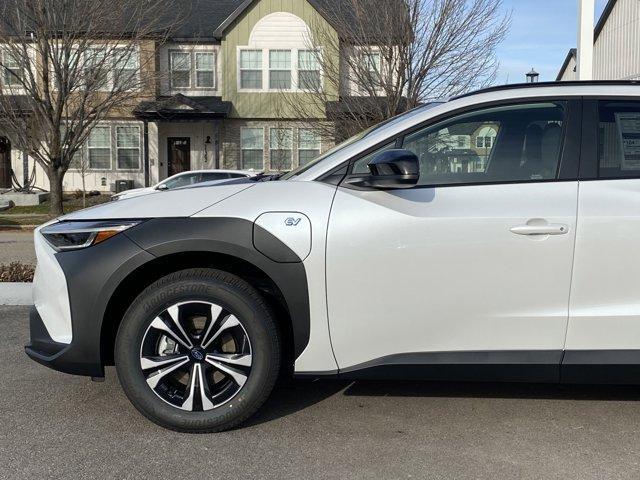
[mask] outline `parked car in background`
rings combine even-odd
[[[160,182],[154,186],[127,190],[112,196],[112,200],[119,200],[126,199],[148,194],[171,190],[201,183],[223,180],[252,177],[257,175],[261,172],[252,171],[230,170],[221,170],[200,170],[186,171],[172,176]]]
[[[640,383],[640,148],[640,86],[630,82],[561,83],[493,88],[419,108],[360,134],[307,165],[282,176],[262,177],[171,191],[156,198],[138,198],[73,213],[35,231],[37,262],[28,356],[60,371],[102,378],[107,365],[115,364],[123,390],[139,411],[158,424],[185,432],[223,431],[242,423],[261,407],[282,371],[315,378],[388,378],[560,382]]]

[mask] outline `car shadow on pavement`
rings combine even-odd
[[[416,381],[314,380],[286,380],[279,383],[265,405],[248,424],[257,425],[285,417],[308,408],[338,394],[353,397],[382,397],[467,398],[519,399],[606,401],[640,401],[640,386],[600,385],[574,385],[519,383]]]
[[[577,400],[619,401],[621,400],[636,401],[640,400],[640,386],[618,385],[580,385],[558,384],[511,383],[467,382],[394,381],[356,381],[344,390],[344,394],[351,396],[376,397],[380,396],[417,397],[489,398]]]

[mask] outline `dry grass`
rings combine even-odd
[[[34,277],[35,267],[17,262],[11,262],[13,263],[0,265],[0,282],[32,282]]]

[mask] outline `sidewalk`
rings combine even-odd
[[[28,306],[33,304],[32,297],[32,283],[0,283],[0,305],[7,306]]]

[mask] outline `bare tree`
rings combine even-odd
[[[331,2],[332,8],[322,12],[329,23],[313,25],[308,47],[315,57],[299,64],[298,87],[309,92],[305,102],[283,93],[282,97],[298,118],[316,118],[319,111],[325,111],[335,123],[327,130],[327,123],[317,122],[325,137],[333,137],[341,140],[384,120],[411,109],[431,99],[448,97],[488,85],[494,81],[498,66],[494,52],[507,33],[510,22],[510,13],[503,13],[501,0],[343,0]]]
[[[134,105],[142,99],[154,97],[158,73],[155,67],[155,47],[164,41],[180,21],[172,0],[7,0],[0,11],[0,129],[16,146],[29,154],[45,170],[50,182],[51,214],[62,214],[62,199],[63,179],[75,155],[80,152],[92,129],[101,121],[111,116],[129,116]]]

